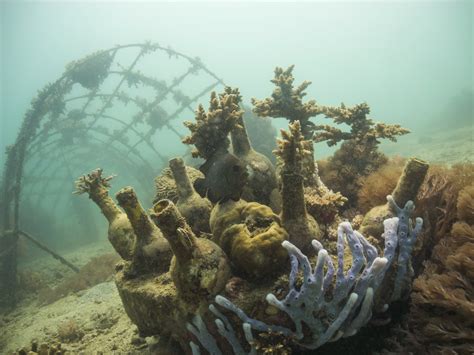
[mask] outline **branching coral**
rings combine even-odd
[[[303,99],[306,94],[304,91],[312,83],[306,80],[295,89],[293,85],[294,79],[292,72],[295,66],[293,64],[286,69],[279,67],[275,68],[274,74],[274,79],[270,81],[276,86],[270,98],[267,98],[262,100],[252,99],[252,104],[255,106],[253,111],[259,116],[264,117],[272,117],[274,118],[283,117],[287,119],[292,123],[296,121],[300,122],[303,135],[306,139],[312,139],[315,126],[309,119],[324,112],[323,108],[317,104],[315,100],[311,100],[307,102],[303,103]]]
[[[184,138],[182,143],[189,144],[196,146],[192,153],[193,157],[201,157],[207,160],[219,151],[227,151],[230,143],[228,136],[230,132],[234,129],[243,113],[238,104],[241,100],[239,92],[230,88],[226,88],[224,92],[218,95],[214,92],[211,93],[210,103],[208,111],[205,111],[203,106],[199,105],[195,115],[195,122],[187,121],[183,124],[191,131],[191,135]]]
[[[389,125],[382,123],[377,123],[366,117],[370,112],[370,108],[365,102],[350,108],[346,107],[343,103],[340,107],[325,107],[323,111],[327,118],[332,118],[336,124],[345,124],[351,127],[350,132],[344,132],[337,128],[326,125],[321,125],[314,127],[318,131],[314,135],[314,142],[321,142],[326,141],[330,147],[343,140],[341,146],[329,160],[326,169],[322,169],[322,178],[334,191],[339,191],[348,198],[353,207],[357,202],[357,193],[361,185],[361,178],[370,174],[387,162],[386,156],[377,150],[381,138],[396,141],[397,136],[401,136],[410,132],[398,125]]]

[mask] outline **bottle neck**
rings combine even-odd
[[[244,122],[241,116],[237,123],[242,127],[237,127],[232,130],[231,133],[232,146],[234,154],[239,157],[239,156],[243,156],[248,154],[252,148],[248,136]]]
[[[178,194],[179,199],[183,200],[188,198],[195,193],[195,190],[191,183],[186,171],[186,168],[182,159],[180,158],[177,158],[170,160],[169,165],[176,183]]]
[[[139,202],[136,195],[134,191],[131,187],[126,187],[119,191],[116,195],[119,204],[124,210],[132,226],[137,237],[145,238],[151,235],[154,226],[143,208]]]
[[[99,188],[99,190],[94,192],[90,194],[90,198],[97,204],[110,224],[118,216],[122,213],[113,200],[108,194],[107,190],[104,188]]]
[[[307,214],[305,203],[304,194],[303,176],[292,173],[284,173],[281,175],[282,183],[282,211],[281,213],[283,226],[287,221],[297,220],[301,220],[302,216],[306,216]]]

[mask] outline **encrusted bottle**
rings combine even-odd
[[[195,234],[199,234],[201,232],[210,232],[209,223],[210,214],[212,207],[211,202],[206,198],[201,197],[195,190],[187,174],[185,165],[181,158],[174,158],[169,161],[169,165],[176,183],[178,194],[178,199],[176,206]]]
[[[172,255],[169,244],[163,236],[161,232],[151,220],[139,202],[135,192],[132,187],[126,187],[117,192],[116,197],[119,204],[124,210],[132,226],[136,236],[136,241],[134,245],[132,253],[131,266],[129,272],[132,276],[149,272],[164,272],[168,270],[169,265]]]
[[[406,163],[403,172],[398,181],[396,186],[391,195],[395,203],[402,208],[410,200],[414,202],[426,175],[429,167],[428,163],[422,160],[415,158],[410,158]],[[372,208],[365,216],[360,229],[363,234],[377,237],[381,235],[383,231],[383,220],[396,216],[395,211],[392,211],[389,203]]]
[[[105,178],[102,177],[102,169],[96,169],[90,173],[82,176],[75,182],[76,186],[75,194],[80,194],[87,193],[90,199],[94,201],[109,222],[108,233],[108,238],[110,242],[119,255],[125,260],[132,260],[132,250],[135,239],[135,233],[126,214],[119,209],[113,200],[108,194],[110,186],[109,181],[114,177],[112,176]]]
[[[252,147],[249,139],[247,133],[242,116],[237,121],[238,125],[231,132],[233,153],[246,164],[249,175],[247,183],[244,188],[242,198],[247,201],[256,201],[268,205],[272,204],[271,196],[277,188],[277,180],[274,166],[268,158],[262,154],[255,151]]]
[[[209,300],[213,296],[221,292],[230,276],[230,269],[227,257],[220,247],[208,239],[196,237],[187,223],[174,204],[169,200],[162,200],[154,205],[154,212],[150,216],[163,233],[164,237],[168,240],[174,255],[171,262],[170,271],[173,281],[178,291],[179,296],[189,302],[198,302],[202,300]]]

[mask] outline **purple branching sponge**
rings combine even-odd
[[[409,218],[413,210],[413,204],[410,200],[401,210],[389,195],[387,199],[398,216],[385,220],[383,237],[385,241],[384,256],[379,258],[376,248],[347,222],[341,223],[338,228],[337,253],[337,272],[331,258],[319,241],[313,240],[312,245],[318,253],[314,268],[305,254],[288,240],[281,243],[290,256],[291,268],[289,276],[289,290],[286,296],[280,300],[273,294],[268,294],[266,298],[267,302],[289,316],[293,322],[295,330],[279,325],[271,325],[247,316],[244,311],[223,296],[216,296],[215,300],[216,304],[238,316],[241,319],[246,341],[252,346],[249,354],[254,354],[252,329],[258,332],[275,332],[294,339],[297,344],[308,349],[316,349],[328,342],[354,335],[371,320],[374,298],[398,252],[394,290],[391,301],[399,299],[401,294],[409,285],[410,273],[406,271],[411,269],[410,258],[414,243],[422,225],[422,220],[417,218],[415,227],[411,228]],[[211,305],[210,310],[216,317],[215,323],[219,332],[232,347],[236,354],[246,354],[229,321],[215,306]],[[193,332],[207,351],[213,353],[215,341],[204,326],[198,335],[194,326]],[[350,267],[346,272],[344,266],[344,252],[347,243],[353,259]],[[192,347],[194,354],[199,354],[199,348],[193,342]],[[303,278],[297,286],[297,277],[301,270]],[[212,339],[201,340],[203,334]]]
[[[398,256],[396,277],[395,278],[394,291],[391,298],[391,301],[395,301],[401,299],[411,287],[411,280],[413,276],[413,269],[411,263],[411,254],[418,235],[421,230],[423,223],[422,218],[416,218],[415,226],[412,225],[410,217],[415,207],[413,201],[407,201],[403,209],[398,206],[392,196],[388,194],[387,200],[393,213],[396,214],[399,220],[398,229],[398,240],[399,252]]]

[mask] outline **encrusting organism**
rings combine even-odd
[[[390,125],[383,123],[376,123],[367,117],[370,112],[370,108],[365,102],[352,107],[347,107],[343,104],[339,107],[324,107],[322,111],[327,118],[331,118],[336,124],[345,124],[350,127],[350,131],[346,132],[329,125],[316,125],[313,139],[316,143],[326,141],[329,146],[333,146],[342,141],[341,146],[327,162],[320,166],[322,178],[329,187],[340,192],[349,199],[351,205],[355,206],[357,202],[357,194],[360,187],[360,178],[368,175],[387,162],[387,157],[377,149],[381,139],[388,139],[395,142],[399,136],[410,132],[398,125]]]
[[[208,307],[215,316],[219,334],[227,340],[236,354],[245,353],[254,354],[252,329],[258,332],[276,332],[293,339],[299,346],[309,349],[316,349],[328,342],[353,335],[371,319],[378,292],[382,285],[386,288],[385,278],[398,252],[397,270],[394,284],[391,288],[393,292],[392,300],[398,299],[398,290],[400,286],[405,287],[407,279],[401,270],[407,267],[411,250],[410,246],[421,229],[421,219],[417,219],[417,227],[411,230],[407,221],[401,223],[397,216],[384,221],[385,248],[383,257],[377,256],[377,249],[371,244],[347,222],[339,223],[337,247],[337,270],[329,254],[316,239],[310,243],[317,253],[317,263],[313,268],[308,257],[289,241],[284,241],[282,245],[290,255],[291,269],[289,277],[289,292],[281,299],[271,293],[266,296],[267,302],[287,314],[294,324],[294,328],[290,328],[285,325],[273,325],[251,318],[240,308],[223,296],[216,296],[215,301],[217,305],[233,313],[241,320],[246,340],[251,346],[250,352],[243,351],[234,329],[226,317],[213,304]],[[213,338],[200,318],[196,316],[188,326],[188,330],[192,332],[207,351],[220,353]],[[346,242],[351,252],[351,267],[345,270],[345,248]],[[193,342],[189,342],[194,355],[199,353],[199,347]],[[413,209],[406,208],[402,217],[409,217]],[[301,285],[296,281],[300,270],[303,274]]]
[[[195,234],[197,234],[210,231],[209,224],[210,213],[212,208],[211,202],[206,198],[201,197],[195,190],[187,173],[184,161],[180,158],[174,158],[169,161],[169,165],[176,183],[178,198],[176,206],[188,223]]]
[[[280,270],[287,258],[285,250],[281,247],[281,243],[288,238],[288,234],[283,227],[279,216],[274,213],[270,207],[254,202],[246,202],[241,200],[237,202],[229,201],[223,204],[219,203],[214,208],[212,213],[211,224],[212,239],[226,252],[236,273],[252,279],[262,279]]]
[[[95,169],[90,173],[79,177],[75,183],[76,189],[75,194],[82,194],[87,193],[90,199],[94,201],[109,222],[108,233],[108,238],[110,242],[119,255],[125,260],[131,261],[133,255],[132,251],[136,237],[132,226],[126,214],[120,210],[108,193],[110,186],[110,180],[115,176],[102,177],[102,169]]]
[[[198,106],[195,117],[195,122],[186,121],[185,126],[191,131],[191,135],[184,138],[182,143],[195,145],[195,148],[192,152],[193,157],[202,157],[206,162],[198,168],[204,175],[205,179],[197,179],[194,185],[197,191],[202,195],[208,197],[212,203],[229,199],[238,200],[241,196],[243,187],[246,183],[247,173],[245,165],[240,159],[228,151],[230,143],[228,136],[238,123],[242,113],[238,104],[239,99],[235,92],[228,90],[218,96],[214,91],[211,95],[209,110],[205,111],[202,105]]]
[[[135,276],[150,272],[163,272],[167,270],[172,256],[170,246],[167,241],[163,236],[159,228],[155,226],[139,202],[135,192],[132,187],[124,187],[115,194],[119,205],[123,208],[131,224],[136,236],[132,254],[129,272],[130,276]]]

